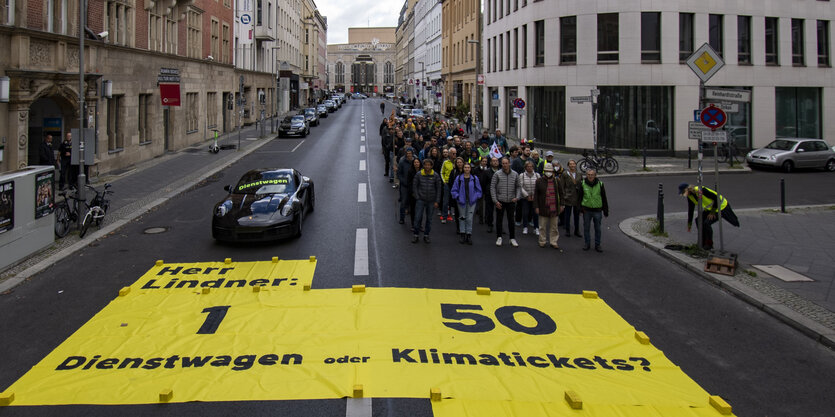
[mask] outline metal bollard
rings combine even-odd
[[[658,191],[657,216],[657,220],[660,232],[664,232],[664,201],[663,184],[659,182]]]
[[[646,145],[644,145],[643,150],[643,170],[646,171],[646,162],[647,152]]]
[[[780,199],[781,211],[782,213],[786,213],[785,192],[785,182],[784,178],[780,178]]]
[[[688,169],[692,169],[692,148],[690,147],[688,147]]]

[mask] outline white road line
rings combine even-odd
[[[346,417],[372,417],[372,398],[347,398],[346,409]]]
[[[305,141],[306,140],[302,140],[298,145],[293,148],[290,152],[295,152],[298,147],[302,145]]]
[[[359,170],[361,171],[365,171],[366,169],[366,160],[360,160],[359,163]]]
[[[360,153],[365,153],[366,151],[366,147],[365,145],[361,145],[360,148]]]
[[[358,228],[356,233],[355,250],[355,255],[354,276],[365,276],[369,275],[368,242],[368,228]]]
[[[361,137],[361,142],[364,142],[366,138],[363,134]]]
[[[365,183],[359,183],[358,188],[358,202],[362,203],[367,202],[367,184]]]
[[[361,133],[365,133],[365,129],[363,127],[361,130]]]

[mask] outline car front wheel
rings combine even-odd
[[[831,172],[835,172],[835,159],[830,159],[825,166],[826,171]]]
[[[794,169],[794,163],[791,161],[787,160],[782,164],[782,168],[784,172],[789,173],[793,171]]]

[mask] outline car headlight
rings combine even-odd
[[[767,158],[767,160],[771,161],[775,161],[776,159],[776,155],[769,155]]]
[[[229,206],[231,205],[229,201],[227,201],[217,207],[215,214],[215,216],[219,217],[223,217],[228,213],[230,208]]]
[[[284,205],[280,211],[280,214],[285,217],[289,217],[292,212],[292,205],[288,203]]]

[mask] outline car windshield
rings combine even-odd
[[[266,171],[268,172],[258,172],[245,174],[234,188],[234,194],[260,194],[289,193],[295,189],[292,176],[284,172]]]
[[[297,122],[304,122],[305,120],[304,116],[302,115],[292,116],[292,121]]]
[[[317,109],[309,108],[307,109],[305,109],[305,114],[315,114],[316,110]]]
[[[770,149],[787,151],[791,150],[795,146],[797,142],[792,140],[779,139],[775,140],[766,146],[765,149]]]

